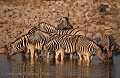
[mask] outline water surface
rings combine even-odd
[[[48,61],[39,59],[35,59],[35,61],[30,61],[28,58],[24,57],[23,58],[20,54],[16,54],[18,55],[13,56],[11,60],[7,60],[6,55],[0,55],[0,78],[75,78],[73,77],[78,78],[120,78],[120,55],[115,57],[114,58],[114,63],[112,64],[106,64],[99,62],[98,62],[97,56],[93,57],[92,65],[91,63],[89,66],[85,63],[80,63],[79,60],[73,59],[75,60],[69,60],[67,57],[63,60],[65,61],[56,60],[52,59]]]

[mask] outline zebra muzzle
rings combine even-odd
[[[8,60],[11,59],[11,55],[7,55],[7,58]]]

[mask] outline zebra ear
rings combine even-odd
[[[67,17],[69,20],[69,16],[70,16],[68,12]]]

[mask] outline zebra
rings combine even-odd
[[[76,36],[70,35],[61,35],[63,36],[58,36],[55,38],[51,40],[46,44],[45,43],[44,47],[45,55],[44,53],[43,57],[47,55],[47,57],[48,57],[47,53],[48,55],[51,51],[55,51],[56,55],[55,54],[55,59],[58,59],[58,55],[61,54],[61,60],[63,60],[64,56],[64,52],[66,52],[72,54],[75,52],[77,52],[80,58],[80,61],[82,57],[80,56],[87,56],[85,57],[89,63],[91,59],[93,54],[97,54],[99,58],[103,61],[106,59],[104,54],[99,46],[94,43],[94,42],[89,40],[85,37],[80,35],[74,35]]]
[[[31,53],[30,57],[31,56],[33,60],[34,57],[34,53],[36,58],[37,57],[38,57],[36,53],[35,52],[36,49],[41,51],[44,44],[48,41],[49,41],[50,37],[51,39],[50,34],[49,34],[45,32],[54,32],[52,31],[51,30],[51,29],[56,30],[55,29],[54,27],[50,25],[51,26],[49,27],[48,24],[44,22],[41,23],[41,28],[36,26],[32,27],[28,32],[27,34],[23,35],[19,38],[17,39],[8,46],[12,48],[9,49],[12,49],[12,52],[9,53],[9,57],[16,53],[15,51],[18,51],[19,48],[19,50],[23,47],[27,48],[27,52],[30,52]],[[50,29],[50,31],[48,30]],[[50,27],[53,27],[51,28]]]
[[[48,34],[44,32],[40,31],[36,31],[34,34],[29,37],[29,50],[33,50],[34,51],[36,49],[42,51],[43,49],[43,47],[52,37]],[[32,53],[34,53],[33,51]]]
[[[120,54],[120,45],[116,43],[115,42],[115,46],[113,50],[112,49],[113,55],[115,55],[116,56]]]
[[[34,55],[35,52],[33,51],[36,50],[32,48],[34,48],[33,44],[32,46],[30,42],[31,40],[31,38],[34,34],[35,36],[35,34],[38,30],[37,31],[37,27],[32,27],[28,32],[28,33],[23,35],[11,43],[9,43],[7,47],[9,48],[6,50],[10,51],[8,53],[8,58],[11,58],[11,56],[19,52],[19,51],[23,51],[21,50],[25,49],[24,54],[28,52],[30,52],[31,55],[30,55],[33,59]],[[37,58],[37,55],[36,56]]]
[[[67,17],[63,17],[58,21],[61,22],[57,25],[56,29],[59,30],[63,30],[72,29],[73,27],[70,23],[68,18]]]
[[[80,34],[80,35],[84,35],[84,32],[83,31],[81,31],[81,29],[71,29],[71,30],[65,30],[65,31],[62,31],[62,30],[56,30],[56,28],[55,27],[49,24],[46,23],[44,22],[39,23],[39,26],[36,27],[31,29],[28,33],[33,33],[33,32],[36,32],[36,30],[41,31],[41,32],[47,33],[49,36],[54,37],[58,35],[64,35],[64,34],[72,34],[72,35]],[[46,38],[47,39],[46,42],[45,42],[45,40],[43,40],[43,39],[45,39],[45,37],[42,35],[40,33],[39,35],[36,35],[36,34],[32,35],[32,37],[30,38],[30,40],[35,39],[35,40],[32,41],[32,44],[29,45],[29,47],[28,47],[29,50],[33,50],[33,48],[35,48],[35,47],[39,47],[38,49],[41,50],[41,49],[39,49],[41,45],[39,45],[45,43],[49,40]],[[42,40],[44,41],[44,42],[41,42]],[[35,35],[37,36],[35,37]],[[29,48],[32,48],[32,49]],[[44,34],[44,35],[46,35]],[[42,38],[44,38],[42,39]],[[35,43],[33,44],[33,43]],[[43,34],[43,33],[42,34]],[[42,36],[42,37],[41,36]],[[36,38],[37,37],[37,38]],[[40,37],[41,37],[41,38]],[[50,37],[49,37],[50,38]],[[36,39],[35,38],[36,38]],[[42,45],[43,46],[43,45]],[[32,52],[33,53],[33,52]]]
[[[86,36],[85,31],[85,30],[78,28],[74,28],[66,30],[58,30],[55,28],[56,27],[50,24],[44,23],[46,22],[40,22],[38,25],[38,29],[41,31],[48,33],[50,36],[61,35],[67,34],[74,35],[81,35]]]
[[[100,35],[102,36],[95,37],[97,38],[97,42],[96,43],[101,46],[102,50],[105,52],[107,52],[107,57],[111,62],[113,59],[113,50],[115,49],[115,45],[116,45],[114,37],[112,35],[104,34]]]
[[[21,48],[26,48],[26,47],[29,43],[29,38],[31,34],[27,34],[23,35],[19,38],[14,41],[15,42],[9,43],[7,47],[8,47],[8,57],[6,58],[11,58],[11,56],[15,54],[21,50],[23,49]]]
[[[106,61],[107,57],[106,59],[106,53],[105,53],[101,50],[100,46],[95,43],[93,42],[95,41],[88,40],[84,40],[86,41],[81,41],[83,42],[79,41],[76,46],[79,48],[79,51],[77,52],[79,56],[80,57],[84,56],[82,57],[86,60],[84,61],[91,62],[93,55],[97,54],[96,55],[100,58],[100,60],[105,61]],[[101,58],[101,57],[102,57],[103,58]],[[82,59],[80,59],[80,60],[81,60]]]

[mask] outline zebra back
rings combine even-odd
[[[59,35],[63,35],[67,34],[72,35],[81,35],[85,36],[86,34],[85,35],[85,30],[83,30],[79,28],[74,28],[67,30],[58,30],[54,27],[56,26],[53,26],[44,22],[40,22],[38,26],[38,29],[42,31],[47,33],[52,36]]]
[[[67,34],[72,35],[81,35],[86,36],[85,31],[80,29],[81,28],[72,28],[74,29],[64,30],[55,30],[55,32],[53,32],[49,35],[55,36],[53,35],[63,35]]]
[[[46,44],[45,44],[44,48],[49,51],[52,50],[52,51],[55,50],[59,49],[62,44],[62,47],[65,47],[63,46],[67,44],[63,43],[66,42],[66,37],[69,35],[60,35],[62,36],[57,36],[55,37]]]

